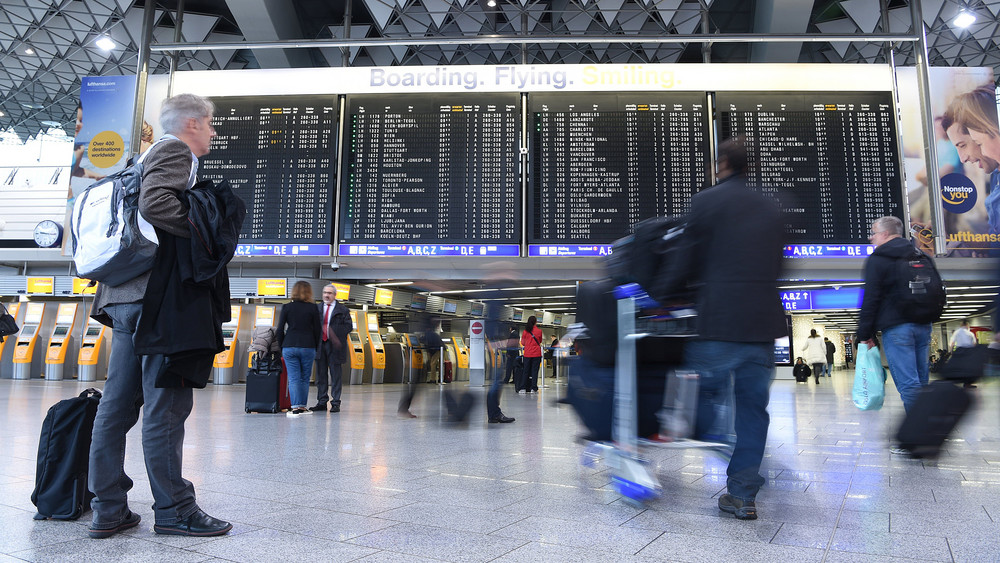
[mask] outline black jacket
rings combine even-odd
[[[344,363],[347,357],[346,352],[348,344],[348,335],[353,329],[353,322],[351,318],[349,309],[344,305],[338,301],[332,310],[328,322],[328,334],[336,336],[341,344],[339,348],[332,344],[333,340],[331,336],[326,345],[330,346],[330,358],[333,363]],[[320,303],[317,307],[320,317],[321,330],[322,328],[322,316],[325,303]],[[320,345],[322,345],[322,335],[320,335]]]
[[[317,348],[321,338],[321,320],[320,315],[315,304],[304,301],[293,301],[282,306],[277,326],[276,338],[280,348]]]
[[[834,359],[836,348],[832,341],[825,341],[826,348],[827,364],[834,364]]]
[[[865,282],[862,306],[859,314],[857,336],[858,342],[869,340],[879,331],[908,322],[903,316],[894,297],[897,280],[897,258],[912,255],[914,247],[910,241],[902,237],[892,239],[877,247],[866,260],[864,266],[864,276]]]
[[[135,335],[135,352],[139,355],[162,354],[167,356],[164,366],[156,377],[157,387],[204,387],[209,379],[215,354],[225,349],[222,337],[221,324],[231,319],[229,279],[226,267],[235,252],[235,242],[231,233],[239,233],[246,212],[244,203],[233,194],[227,182],[217,186],[210,182],[202,182],[182,194],[188,207],[188,220],[191,239],[180,238],[157,227],[159,248],[142,303],[142,312]]]
[[[730,176],[717,185],[699,193],[692,198],[691,211],[685,236],[692,236],[692,249],[687,269],[690,282],[695,291],[698,315],[697,330],[700,338],[710,340],[764,343],[786,335],[787,327],[777,282],[781,272],[782,251],[785,238],[783,216],[776,202],[748,188],[742,176]]]
[[[808,365],[803,363],[804,364],[795,364],[793,368],[793,376],[797,379],[807,379],[811,374],[811,369]]]

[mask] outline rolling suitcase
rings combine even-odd
[[[262,355],[256,358],[252,367],[247,373],[246,380],[246,388],[245,411],[249,413],[276,413],[282,410],[282,395],[287,395],[287,381],[283,366],[283,362],[280,357],[272,354]],[[289,403],[285,408],[291,407]]]
[[[935,381],[921,390],[912,408],[906,415],[897,433],[897,440],[902,448],[908,450],[913,458],[932,458],[937,457],[944,442],[951,434],[973,404],[972,395],[963,387],[947,381]]]
[[[93,388],[89,388],[76,397],[60,401],[49,409],[43,422],[38,449],[35,484],[31,499],[38,511],[34,519],[74,520],[90,509],[90,502],[94,495],[88,490],[89,454],[94,423],[102,392]]]

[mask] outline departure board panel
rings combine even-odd
[[[341,254],[394,255],[519,255],[520,222],[519,150],[520,112],[518,93],[482,95],[455,94],[422,96],[385,95],[348,97],[345,144],[343,152]]]
[[[332,96],[271,96],[265,97],[213,97],[216,108],[212,123],[216,131],[209,154],[200,159],[199,175],[204,179],[228,180],[234,191],[247,205],[248,211],[240,238],[241,246],[303,243],[330,244],[332,240],[336,143],[338,116],[336,98]]]
[[[710,160],[706,95],[702,93],[639,93],[539,94],[530,96],[531,158],[529,217],[529,244],[529,255],[579,255],[576,249],[589,250],[593,247],[557,246],[561,244],[608,244],[629,233],[635,223],[651,217],[681,214],[689,210],[691,196],[707,184]]]
[[[807,93],[718,93],[719,139],[737,136],[745,137],[751,166],[747,176],[748,184],[779,199],[788,217],[790,243],[867,243],[872,221],[883,216],[903,216],[902,189],[894,109],[890,92],[811,92]]]

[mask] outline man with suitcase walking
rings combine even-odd
[[[182,458],[185,421],[193,407],[192,387],[156,387],[156,379],[167,358],[163,355],[136,356],[133,343],[150,274],[146,272],[115,287],[99,284],[91,316],[113,328],[114,345],[109,359],[108,376],[95,420],[90,453],[89,487],[96,497],[92,500],[93,518],[88,534],[93,538],[107,538],[139,524],[140,516],[129,509],[127,494],[134,483],[124,471],[126,433],[137,423],[142,408],[142,441],[146,470],[154,501],[155,533],[203,537],[223,535],[231,530],[231,524],[209,516],[196,503],[193,484],[182,477]],[[190,94],[180,94],[164,101],[159,118],[168,139],[155,145],[145,159],[139,199],[139,210],[144,218],[157,228],[183,239],[191,238],[187,212],[182,193],[194,185],[199,157],[206,155],[215,132],[211,124],[214,107],[210,100]],[[176,326],[184,327],[185,319],[176,318]],[[171,311],[160,311],[161,316],[176,314]]]
[[[902,277],[906,274],[902,267],[908,264],[931,259],[918,251],[907,239],[903,238],[904,226],[899,218],[889,216],[880,218],[873,222],[869,239],[876,248],[866,260],[864,267],[864,297],[858,320],[857,342],[873,346],[876,331],[881,331],[884,351],[889,364],[889,370],[907,412],[911,410],[922,387],[929,383],[929,347],[932,327],[930,317],[941,315],[930,310],[929,317],[920,308],[906,302],[902,288],[909,282]],[[928,277],[938,275],[933,271],[933,262],[928,262]],[[935,289],[929,285],[921,295],[930,295]],[[900,447],[889,450],[896,454],[908,453]],[[943,307],[943,292],[940,301]]]

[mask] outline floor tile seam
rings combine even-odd
[[[43,549],[63,544],[75,542],[82,540],[89,539],[86,534],[86,530],[83,530],[80,537],[76,538],[63,540],[40,546],[33,546],[27,549],[18,550],[14,552],[0,551],[0,554],[25,560],[26,561],[31,561],[15,555],[19,553],[29,552],[34,550]]]
[[[491,559],[487,560],[488,562],[496,561],[511,554],[515,551],[532,543],[532,541],[527,541]],[[552,545],[557,545],[560,547],[568,547],[557,544],[549,544]],[[541,542],[535,542],[538,543],[543,543]]]

